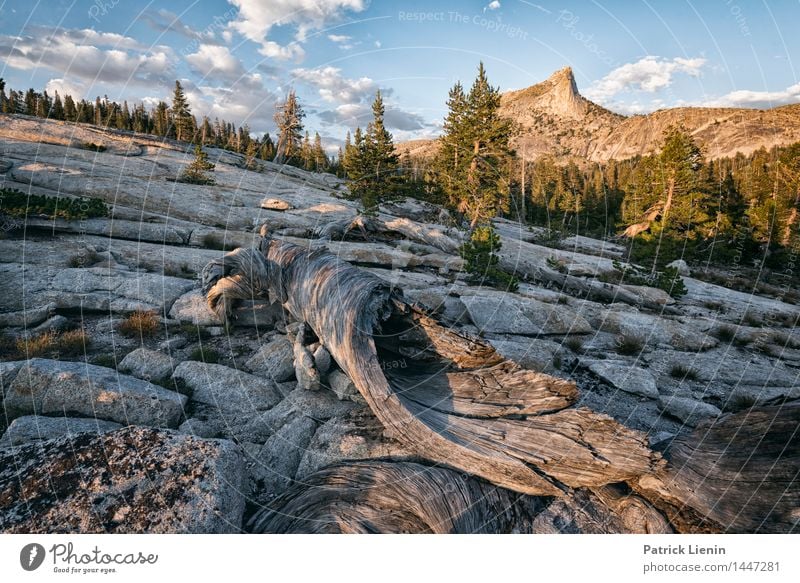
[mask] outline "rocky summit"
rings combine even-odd
[[[579,236],[555,240],[534,229],[500,218],[493,222],[500,239],[499,264],[521,280],[513,293],[479,285],[467,276],[459,249],[465,237],[439,206],[410,199],[386,204],[360,229],[358,204],[343,197],[345,186],[337,177],[259,161],[255,168],[241,155],[209,148],[215,184],[200,185],[175,181],[193,154],[187,143],[15,115],[0,122],[0,187],[65,200],[88,196],[108,205],[108,216],[72,219],[52,216],[2,217],[5,225],[0,243],[0,323],[2,327],[0,475],[0,530],[8,532],[218,532],[310,530],[279,517],[281,508],[304,509],[302,485],[382,484],[381,497],[363,500],[357,488],[333,499],[390,509],[414,493],[400,475],[425,475],[446,491],[448,469],[427,467],[425,450],[410,446],[375,416],[380,407],[322,336],[316,338],[274,298],[255,295],[233,305],[228,322],[209,307],[199,279],[203,267],[234,249],[259,245],[262,224],[273,240],[328,252],[378,278],[408,304],[429,334],[442,333],[437,349],[465,370],[480,351],[496,368],[480,377],[449,377],[471,398],[484,394],[480,412],[468,411],[462,394],[452,406],[473,415],[516,418],[530,413],[520,404],[498,413],[488,394],[524,401],[527,392],[551,386],[553,404],[527,418],[535,426],[538,414],[568,405],[576,408],[553,415],[569,433],[592,411],[602,425],[652,453],[635,462],[656,472],[703,440],[686,436],[724,432],[718,424],[752,409],[799,398],[800,307],[765,288],[738,291],[692,277],[683,265],[686,294],[677,298],[645,285],[616,285],[607,277],[618,270],[622,250],[615,244]],[[565,497],[518,495],[478,477],[458,481],[466,506],[434,506],[439,521],[397,507],[391,529],[436,531],[623,532],[690,530],[677,510],[668,521],[646,500],[669,500],[675,491],[622,472],[611,485],[597,487],[581,478]],[[580,97],[571,71],[564,69],[542,84],[503,96],[503,108],[545,141],[527,142],[530,152],[551,147],[560,123],[581,119],[581,131],[603,139],[558,137],[562,148],[580,140],[591,161],[646,152],[656,124],[677,114],[671,111],[624,119]],[[796,115],[796,107],[762,112],[719,110],[685,113],[696,134],[726,151],[735,145],[731,127]],[[468,501],[484,504],[503,504],[491,522],[468,522]],[[319,523],[313,528],[371,531],[367,519],[356,524]],[[381,360],[385,378],[394,378],[407,359]],[[763,138],[771,143],[798,138],[788,124],[784,133]],[[588,432],[558,438],[575,445],[594,438]],[[448,353],[469,340],[475,353]],[[642,497],[623,493],[623,480],[636,487]],[[533,385],[504,385],[502,380],[522,378]],[[595,446],[613,449],[613,438]],[[546,374],[520,377],[522,370]],[[89,141],[104,149],[86,150]]]
[[[711,159],[733,157],[738,153],[749,154],[763,147],[768,150],[774,146],[784,146],[800,141],[800,105],[795,104],[766,109],[707,107],[680,107],[660,109],[651,113],[626,116],[611,111],[580,95],[572,68],[567,67],[554,73],[546,80],[523,89],[508,91],[502,94],[500,114],[514,124],[515,134],[511,144],[528,161],[546,157],[562,163],[573,162],[580,164],[624,160],[658,151],[663,132],[671,126],[683,125]],[[435,140],[413,140],[398,145],[398,150],[423,159],[432,156],[438,147]]]

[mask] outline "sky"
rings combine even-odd
[[[491,82],[503,91],[520,89],[543,80],[562,67],[572,66],[580,93],[611,110],[629,115],[675,106],[771,107],[800,101],[800,34],[800,0],[764,2],[740,0],[696,1],[570,1],[484,0],[480,1],[300,0],[199,0],[127,2],[120,0],[0,0],[0,74],[10,88],[56,91],[90,99],[105,95],[111,100],[150,104],[169,99],[176,79],[182,80],[194,113],[247,125],[255,135],[274,130],[275,104],[293,87],[307,113],[306,128],[319,132],[328,147],[340,145],[347,130],[368,123],[375,91],[380,90],[387,105],[386,122],[397,141],[436,136],[440,131],[448,89],[458,80],[469,87],[480,61],[484,61]]]

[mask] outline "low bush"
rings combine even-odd
[[[13,189],[0,189],[0,212],[9,216],[21,218],[31,217],[58,218],[69,220],[80,220],[90,218],[107,216],[109,213],[107,205],[99,199],[87,198],[69,198],[29,194]]]
[[[154,336],[158,331],[160,324],[160,320],[156,311],[135,311],[119,325],[119,330],[123,335],[131,337],[141,337],[141,338]]]

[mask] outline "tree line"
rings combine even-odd
[[[215,147],[242,154],[249,160],[267,160],[288,164],[316,172],[335,170],[335,162],[326,155],[319,134],[315,132],[312,138],[303,126],[304,113],[293,90],[289,92],[285,100],[277,106],[274,118],[278,129],[275,142],[267,131],[260,137],[253,137],[246,122],[238,127],[234,123],[216,118],[212,122],[206,115],[199,119],[194,115],[181,83],[176,80],[171,102],[160,101],[150,108],[141,103],[130,106],[126,100],[121,104],[99,96],[93,101],[82,99],[78,101],[69,94],[61,96],[56,90],[51,97],[46,90],[38,92],[31,88],[23,92],[11,89],[6,93],[6,83],[0,77],[0,113],[20,114],[70,122],[91,124],[95,126],[169,138],[193,143],[197,145]]]

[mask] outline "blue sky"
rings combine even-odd
[[[367,124],[373,93],[380,87],[388,104],[387,122],[398,140],[437,135],[444,114],[447,91],[456,80],[471,83],[478,61],[484,60],[492,82],[503,90],[522,88],[541,81],[563,66],[573,67],[580,93],[613,110],[630,115],[680,105],[767,107],[800,101],[800,81],[793,55],[800,55],[800,38],[795,27],[800,18],[800,0],[764,3],[743,0],[648,2],[557,2],[514,0],[391,2],[387,0],[232,0],[127,2],[115,0],[25,2],[0,0],[0,74],[12,88],[43,87],[93,99],[97,95],[132,102],[168,99],[175,78],[183,80],[195,113],[248,124],[255,133],[271,129],[274,104],[291,87],[295,88],[308,114],[306,125],[326,138],[330,146],[339,143],[347,129]]]

